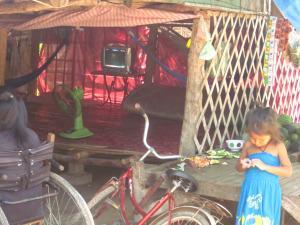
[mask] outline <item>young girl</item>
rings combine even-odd
[[[272,109],[259,107],[252,110],[247,114],[246,121],[246,131],[249,137],[249,140],[245,142],[240,158],[237,163],[236,168],[239,172],[245,171],[245,175],[241,190],[240,197],[237,210],[236,225],[280,225],[281,203],[281,189],[279,181],[279,176],[289,177],[292,173],[292,167],[284,144],[281,140],[280,132],[278,127],[276,114]]]

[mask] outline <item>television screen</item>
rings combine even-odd
[[[105,50],[105,66],[108,67],[119,68],[123,68],[127,65],[125,65],[125,60],[126,54],[125,50],[121,49],[107,48]]]
[[[103,56],[102,61],[103,71],[105,74],[118,75],[126,75],[130,73],[131,61],[131,50],[130,48],[123,45],[113,44],[111,44],[103,48]]]

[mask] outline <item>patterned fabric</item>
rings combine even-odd
[[[1,206],[8,220],[11,225],[19,224],[23,224],[25,222],[30,218],[31,220],[35,220],[43,216],[43,214],[41,206],[41,202],[39,200],[23,203],[12,205],[5,204],[1,201],[17,201],[36,197],[42,195],[42,189],[41,184],[37,186],[31,187],[27,189],[19,191],[6,191],[0,190],[0,201],[2,202]],[[0,131],[0,139],[1,153],[6,152],[10,152],[18,150],[18,145],[16,141],[14,134],[10,129],[5,131]],[[31,130],[29,133],[31,142],[34,148],[40,145],[40,142],[36,134]],[[27,170],[23,165],[19,167]]]
[[[273,174],[261,170],[256,167],[247,170],[240,194],[240,198],[237,211],[236,225],[280,225],[281,203],[281,189],[279,181],[279,177]],[[279,166],[280,162],[278,158],[267,152],[260,152],[258,153],[254,153],[249,156],[250,159],[260,159],[266,164],[273,166]]]
[[[177,13],[165,11],[154,9],[138,9],[130,8],[123,6],[94,6],[96,7],[85,9],[77,9],[63,10],[52,12],[42,16],[36,18],[18,26],[14,27],[14,29],[21,30],[26,30],[46,28],[65,26],[80,27],[132,27],[142,25],[154,24],[167,22],[184,20],[199,17],[199,15],[181,13]]]

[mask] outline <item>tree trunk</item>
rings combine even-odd
[[[204,80],[205,75],[204,64],[204,60],[199,60],[199,55],[204,45],[205,41],[205,34],[201,28],[201,21],[203,23],[205,20],[197,18],[198,19],[194,19],[193,26],[191,41],[191,45],[188,57],[188,73],[186,89],[186,95],[184,113],[183,123],[182,127],[180,145],[180,154],[186,156],[196,155],[195,154],[197,150],[194,140],[194,137],[198,131],[196,124],[199,116],[202,110],[202,91],[201,87]]]

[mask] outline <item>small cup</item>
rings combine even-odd
[[[240,151],[242,149],[244,142],[244,140],[226,140],[227,145],[230,150],[234,152]]]

